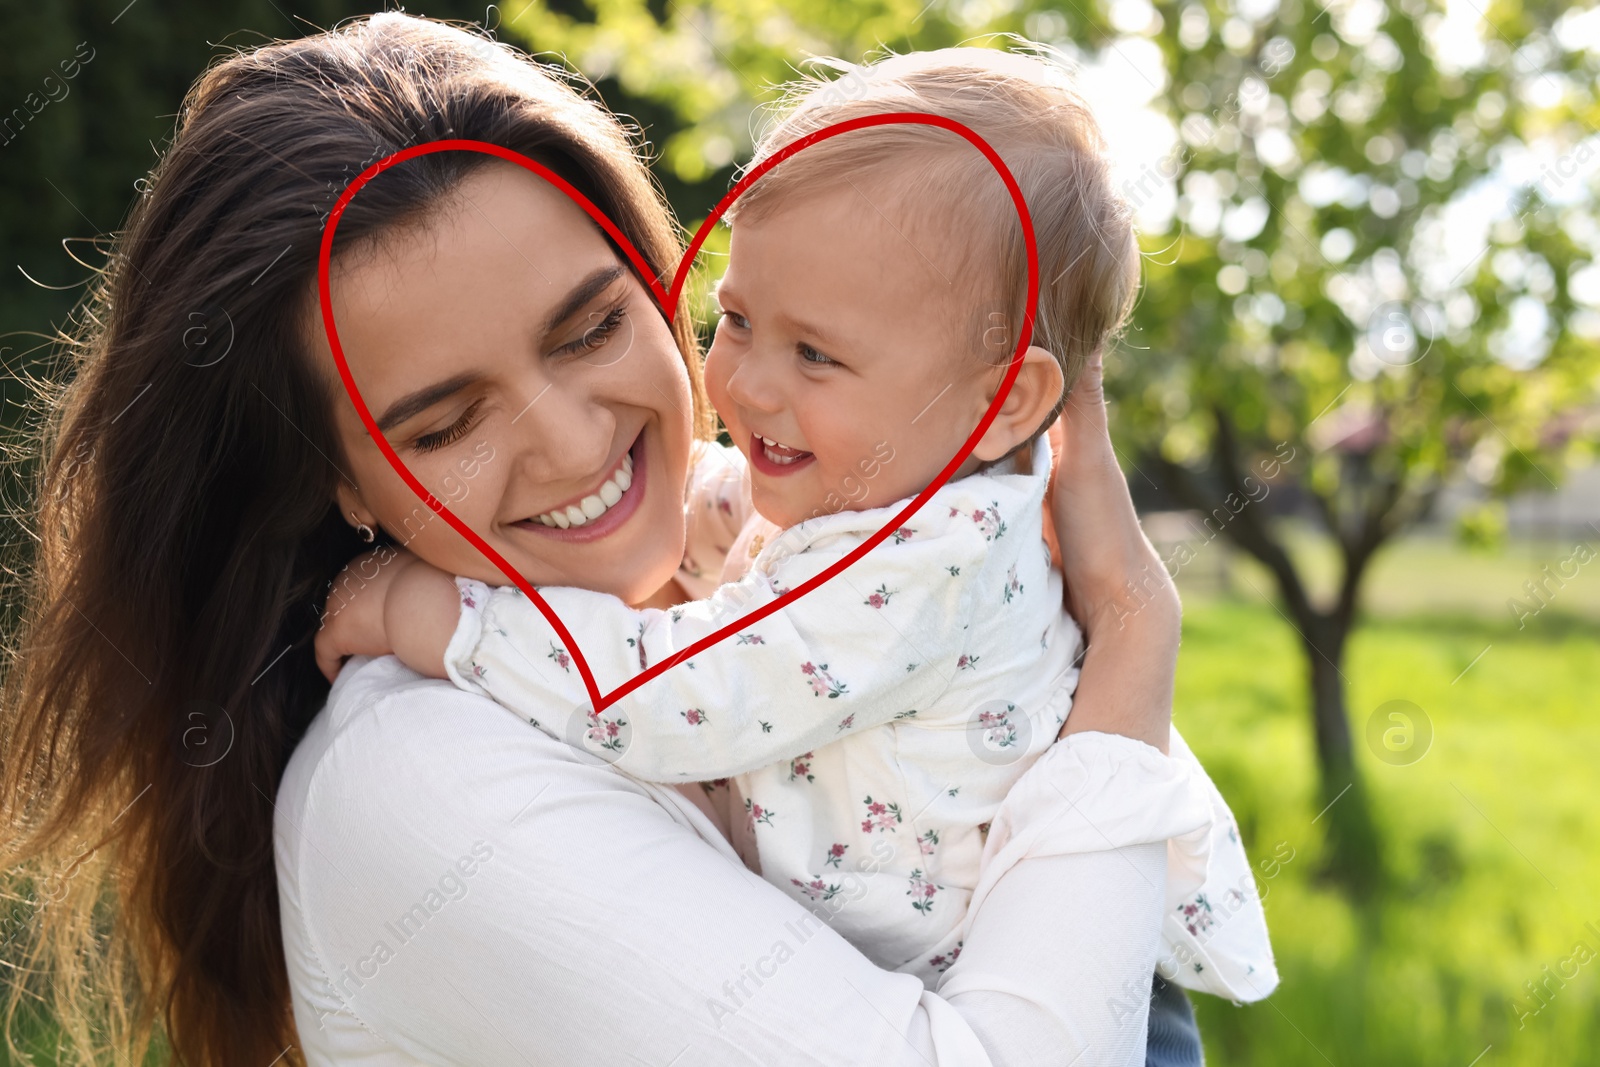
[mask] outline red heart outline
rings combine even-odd
[[[393,469],[415,494],[499,568],[539,609],[560,636],[578,668],[595,711],[599,712],[658,675],[806,594],[848,568],[907,521],[959,469],[993,421],[1019,373],[1023,354],[1030,345],[1038,298],[1038,257],[1032,220],[1016,180],[996,151],[972,129],[945,116],[916,112],[896,112],[858,118],[830,125],[782,148],[743,176],[714,208],[695,233],[678,264],[670,288],[663,290],[656,275],[624,233],[589,199],[549,168],[503,146],[470,139],[441,140],[407,147],[375,162],[350,182],[325,221],[318,264],[319,295],[324,328],[345,389],[365,427]],[[828,138],[862,128],[891,124],[922,124],[946,129],[966,139],[987,158],[1005,184],[1021,220],[1027,260],[1028,284],[1021,334],[1000,390],[961,449],[931,483],[867,541],[815,577],[642,672],[609,693],[601,694],[580,647],[549,604],[505,559],[439,501],[411,473],[378,428],[350,372],[334,324],[329,276],[334,235],[343,211],[360,189],[383,170],[406,160],[441,151],[477,151],[514,163],[552,183],[587,213],[623,251],[647,285],[669,323],[674,320],[685,281],[698,251],[730,205],[765,173],[799,151]]]

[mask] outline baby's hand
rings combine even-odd
[[[454,576],[418,559],[397,574],[389,591],[383,613],[384,630],[395,654],[411,669],[427,677],[443,679],[448,677],[444,664],[445,652],[460,620],[462,603]]]
[[[352,655],[385,655],[394,650],[385,627],[385,608],[390,590],[402,572],[421,562],[411,553],[384,546],[354,558],[338,575],[329,594],[315,643],[315,657],[318,667],[331,683],[336,678],[344,659]]]
[[[444,654],[461,615],[459,595],[452,576],[424,562],[408,552],[382,547],[351,560],[334,584],[315,643],[315,657],[319,668],[331,684],[347,656],[396,654],[408,667],[427,677],[445,678]]]

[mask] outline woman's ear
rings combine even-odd
[[[1022,354],[1022,363],[1011,389],[989,427],[971,454],[986,463],[997,460],[1031,438],[1061,398],[1065,378],[1058,360],[1051,352],[1038,346],[1031,346]],[[1000,368],[989,395],[990,403],[1004,379],[1009,363]]]
[[[340,511],[341,517],[355,529],[358,524],[364,524],[371,528],[376,528],[376,521],[364,504],[356,488],[347,480],[341,479],[336,490],[335,501]]]

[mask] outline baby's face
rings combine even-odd
[[[717,292],[722,316],[706,361],[707,389],[735,444],[749,460],[755,508],[769,520],[786,528],[814,515],[881,506],[918,493],[941,471],[972,432],[1003,378],[1005,347],[986,360],[981,349],[982,311],[973,295],[982,288],[960,273],[962,233],[936,237],[939,227],[914,217],[915,205],[892,203],[883,193],[846,186],[842,192],[819,192],[753,221],[740,220],[732,230],[729,266]],[[970,456],[958,475],[978,466]]]

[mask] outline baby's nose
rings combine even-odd
[[[728,393],[736,403],[754,410],[769,412],[781,410],[786,404],[780,383],[767,366],[768,361],[759,356],[751,355],[740,362],[731,375],[728,382]]]

